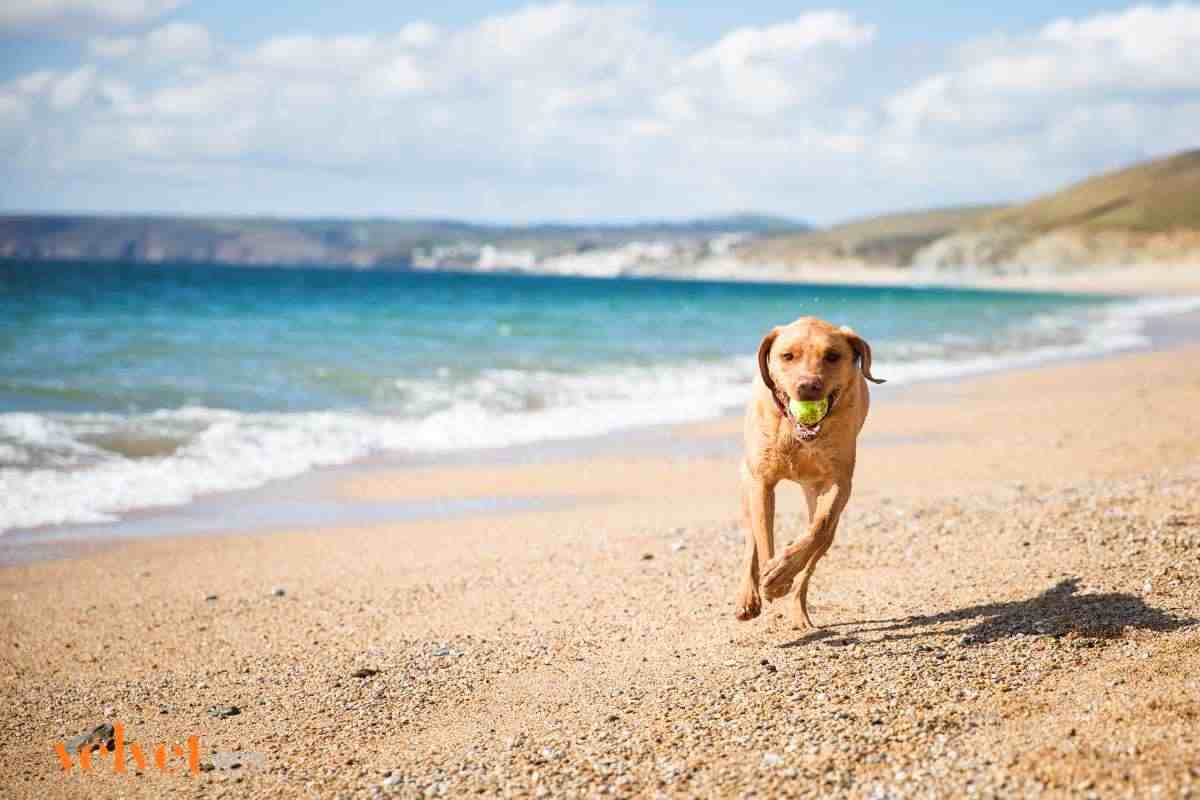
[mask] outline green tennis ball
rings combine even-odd
[[[827,398],[816,401],[803,401],[792,399],[789,404],[789,409],[793,417],[802,424],[810,426],[819,423],[827,414],[829,405]]]

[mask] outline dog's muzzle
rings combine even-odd
[[[829,405],[824,417],[813,425],[806,425],[797,420],[791,412],[787,396],[781,397],[781,405],[788,420],[792,423],[794,436],[801,442],[810,442],[816,439],[820,433],[824,422],[833,412],[840,395],[836,390],[829,394]]]

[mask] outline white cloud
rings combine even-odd
[[[251,65],[288,72],[320,74],[358,70],[365,68],[383,48],[376,37],[368,35],[350,35],[323,37],[304,34],[274,37],[263,42],[247,57],[246,62]]]
[[[847,13],[835,11],[809,12],[792,22],[759,28],[750,27],[737,29],[725,35],[715,44],[694,56],[691,61],[699,65],[715,63],[726,69],[740,69],[756,61],[764,61],[801,54],[826,45],[854,47],[871,42],[875,35],[875,27],[858,23]]]
[[[49,100],[52,107],[59,112],[74,109],[94,85],[95,81],[96,71],[94,67],[89,65],[78,69],[64,75],[54,81],[49,94]]]
[[[6,0],[0,7],[0,30],[35,30],[63,34],[68,34],[148,23],[186,4],[187,0]]]
[[[101,36],[90,39],[88,43],[89,52],[100,58],[114,60],[138,57],[146,60],[161,61],[203,61],[212,54],[214,46],[210,32],[203,26],[191,23],[174,22],[158,27],[142,36]]]
[[[371,93],[383,95],[396,94],[405,94],[417,92],[426,87],[426,77],[413,59],[405,54],[398,54],[391,57],[385,62],[369,71],[362,79],[363,86]]]
[[[684,67],[691,81],[699,86],[722,88],[725,103],[750,113],[772,115],[824,91],[840,76],[839,67],[845,54],[871,42],[875,35],[874,27],[856,22],[849,14],[837,11],[808,12],[790,22],[759,28],[748,27],[734,30],[709,47],[691,56]]]
[[[1195,145],[1200,115],[1200,6],[1178,4],[1158,7],[1144,6],[1077,19],[1060,19],[1026,35],[990,37],[965,44],[952,67],[921,80],[891,97],[884,105],[890,123],[878,132],[889,164],[936,164],[950,182],[973,182],[1019,196],[1030,192],[1027,185],[1042,190],[1101,169]]]
[[[210,35],[206,28],[200,25],[185,23],[171,23],[151,31],[145,38],[145,46],[150,55],[157,58],[187,60],[203,60],[209,56],[213,47]]]
[[[417,20],[377,33],[275,36],[238,48],[216,42],[202,26],[177,22],[133,34],[92,37],[88,52],[100,66],[35,72],[0,86],[0,142],[13,143],[23,170],[51,163],[66,174],[138,176],[140,193],[150,174],[203,186],[214,175],[252,174],[265,210],[290,211],[292,202],[319,203],[313,213],[452,213],[501,216],[672,215],[733,208],[762,208],[827,218],[901,205],[926,205],[1024,194],[1098,168],[1187,145],[1200,127],[1200,6],[1145,7],[1055,22],[1024,34],[988,37],[959,46],[937,69],[903,85],[888,75],[886,32],[844,11],[813,11],[768,26],[735,28],[704,42],[685,42],[658,29],[651,6],[559,4],[532,5],[455,29]],[[346,193],[297,191],[305,179],[331,187],[342,177]],[[245,199],[213,188],[213,205]],[[11,168],[0,174],[0,183],[15,186]]]
[[[27,102],[14,92],[0,91],[0,119],[12,123],[24,123],[28,118],[29,111]]]
[[[932,76],[895,96],[888,108],[906,128],[943,124],[984,127],[1000,123],[998,106],[1036,108],[1052,114],[1068,103],[1104,103],[1128,93],[1141,94],[1144,102],[1154,102],[1153,93],[1200,91],[1200,6],[1175,5],[1163,7],[1138,7],[1116,14],[1103,14],[1081,20],[1059,20],[1028,36],[997,38],[964,49],[965,59],[954,69]]]
[[[429,47],[435,44],[440,36],[440,30],[435,26],[427,22],[419,21],[404,25],[394,38],[403,45],[420,48]]]
[[[105,59],[118,59],[130,56],[137,50],[139,42],[137,38],[129,36],[109,37],[92,38],[88,43],[89,52],[94,56]]]

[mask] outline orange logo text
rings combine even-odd
[[[113,738],[107,742],[101,742],[95,757],[113,756],[113,772],[123,774],[127,772],[126,751],[139,770],[146,770],[148,764],[146,755],[139,744],[125,741],[123,723],[113,723]],[[170,772],[168,760],[171,755],[186,760],[189,773],[194,775],[200,772],[199,753],[199,738],[191,735],[183,746],[160,744],[152,749],[153,764],[161,771]],[[92,768],[94,742],[88,742],[75,753],[68,752],[66,743],[60,742],[53,746],[64,771],[70,772],[74,766],[71,755],[77,755],[80,769],[86,772]]]

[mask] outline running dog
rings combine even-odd
[[[800,627],[815,628],[808,611],[807,592],[816,565],[832,544],[839,518],[850,497],[856,457],[856,441],[870,409],[868,382],[884,383],[872,375],[871,345],[848,327],[838,327],[810,316],[772,330],[763,339],[758,350],[759,373],[744,417],[744,459],[740,467],[742,504],[747,536],[744,576],[736,600],[736,617],[746,621],[761,615],[763,594],[771,602],[791,592],[797,576],[804,573],[794,591],[793,618]],[[775,487],[783,479],[801,484],[810,514],[807,532],[776,556],[774,541]],[[790,411],[791,401],[829,401],[825,417],[811,424],[802,424]]]

